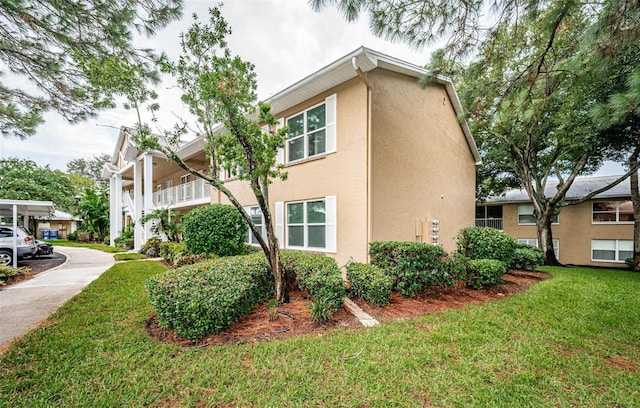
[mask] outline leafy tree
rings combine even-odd
[[[31,200],[52,201],[56,207],[64,210],[72,207],[75,201],[73,195],[73,186],[66,174],[58,170],[51,170],[48,166],[40,167],[33,161],[26,159],[10,158],[0,160],[0,198],[4,199],[23,200]]]
[[[146,214],[141,218],[140,222],[144,224],[150,221],[153,223],[152,232],[164,237],[167,240],[171,242],[180,242],[182,231],[181,225],[174,221],[182,218],[182,213],[179,211],[171,211],[170,209],[158,208]]]
[[[174,75],[183,93],[182,100],[196,118],[199,132],[204,135],[208,143],[206,151],[210,159],[210,171],[206,174],[190,167],[175,153],[181,136],[186,132],[186,123],[176,125],[175,130],[164,135],[165,144],[160,144],[158,137],[151,134],[149,126],[140,123],[132,136],[138,139],[140,147],[144,149],[160,149],[181,167],[197,177],[203,178],[227,197],[240,213],[257,239],[268,260],[275,284],[275,296],[278,301],[285,302],[289,300],[273,218],[269,205],[269,185],[274,178],[284,179],[286,175],[276,163],[277,149],[283,146],[287,129],[283,128],[276,131],[277,120],[265,103],[256,104],[256,78],[252,64],[232,55],[226,41],[230,28],[217,7],[209,10],[210,18],[208,24],[200,23],[197,16],[193,16],[194,22],[186,33],[181,34],[181,45],[183,52],[177,63],[169,64],[165,67],[166,71]],[[222,170],[233,170],[241,180],[248,182],[262,211],[267,236],[265,240],[241,204],[220,178]],[[128,98],[134,102],[139,95],[141,102],[147,95],[127,93]],[[215,126],[219,122],[227,130],[221,133],[217,132]]]
[[[463,80],[459,77],[461,97],[469,112],[469,119],[486,164],[480,186],[485,189],[522,186],[533,202],[539,239],[547,264],[558,264],[552,246],[551,221],[561,206],[582,202],[620,182],[637,169],[633,163],[626,175],[610,185],[571,203],[564,198],[575,177],[595,171],[604,159],[622,159],[637,140],[632,129],[635,125],[628,115],[616,115],[617,121],[610,121],[603,115],[593,114],[595,105],[611,99],[612,95],[631,88],[629,80],[640,72],[637,56],[640,18],[640,3],[633,0],[605,0],[601,2],[559,0],[514,2],[488,2],[481,0],[440,1],[312,0],[310,4],[317,9],[335,3],[350,21],[368,12],[373,33],[389,39],[403,41],[419,47],[446,37],[446,45],[435,54],[431,64],[432,74],[464,72]],[[544,189],[550,177],[559,178],[558,188],[551,198],[544,195]],[[482,26],[483,10],[490,5],[497,16],[490,26]],[[421,82],[429,83],[430,75]]]
[[[55,110],[72,123],[84,120],[98,109],[115,106],[113,95],[105,92],[105,88],[97,85],[110,79],[103,77],[107,70],[116,67],[138,81],[154,80],[158,78],[154,61],[162,58],[150,49],[136,49],[132,44],[134,32],[152,35],[172,21],[181,17],[182,0],[148,0],[134,1],[112,0],[100,2],[79,1],[65,2],[50,0],[33,1],[20,0],[16,1],[3,1],[0,7],[0,30],[2,41],[0,48],[0,57],[10,75],[3,72],[0,93],[0,131],[3,136],[16,136],[23,139],[34,134],[38,125],[43,122],[42,113],[48,110]],[[23,81],[23,86],[16,86],[17,81]]]
[[[83,177],[92,180],[96,186],[107,189],[108,181],[103,180],[101,174],[104,164],[110,162],[110,156],[107,154],[101,154],[88,159],[82,158],[74,159],[67,163],[67,173]]]
[[[109,208],[109,197],[105,190],[98,188],[88,188],[83,192],[78,204],[78,214],[83,218],[83,227],[89,232],[93,233],[100,242],[108,233],[110,223]]]

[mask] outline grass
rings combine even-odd
[[[125,253],[118,253],[114,254],[114,257],[116,261],[126,261],[137,260],[146,259],[147,257],[146,255],[139,253],[132,252],[129,252]]]
[[[640,406],[640,273],[582,268],[545,268],[555,278],[536,284],[525,293],[502,300],[355,331],[337,330],[326,334],[265,343],[206,348],[169,346],[149,339],[143,325],[152,312],[144,290],[144,281],[165,268],[156,261],[118,263],[52,316],[49,323],[13,344],[0,359],[0,406],[12,407],[51,406],[267,406],[386,407],[390,406],[485,407],[635,407]]]
[[[120,253],[125,251],[125,250],[107,245],[103,244],[89,243],[75,241],[61,240],[43,240],[50,243],[55,246],[80,247],[94,249],[109,253]]]

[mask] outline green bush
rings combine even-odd
[[[445,264],[453,280],[465,280],[468,266],[469,258],[456,251],[455,251],[446,258]]]
[[[78,233],[75,231],[67,234],[67,239],[70,241],[77,241],[78,239]]]
[[[274,295],[273,279],[264,256],[256,255],[234,257],[220,258],[195,264],[172,270],[151,278],[146,282],[151,304],[156,311],[160,325],[165,328],[174,329],[177,334],[188,339],[200,339],[209,334],[217,333],[231,326],[241,315],[248,314],[257,304]]]
[[[478,259],[469,261],[466,278],[465,281],[468,286],[474,289],[480,289],[496,285],[502,283],[502,277],[506,271],[505,263],[499,260],[491,259]]]
[[[134,249],[134,229],[127,229],[121,233],[121,235],[114,239],[114,243],[116,247],[124,249]],[[90,240],[90,234],[83,231],[79,233],[78,238],[79,240],[84,242]],[[85,234],[89,234],[87,238],[85,238]]]
[[[31,270],[27,267],[14,267],[10,266],[0,265],[0,286],[4,286],[8,282],[18,276],[23,275],[28,275]]]
[[[178,258],[174,265],[177,268],[188,265],[190,265],[201,262],[207,260],[216,258],[215,255],[204,254],[200,254],[196,255],[187,253],[183,255]]]
[[[519,244],[514,252],[514,256],[509,267],[510,269],[527,270],[532,270],[543,264],[544,259],[544,255],[541,249],[525,244]]]
[[[633,270],[634,268],[634,261],[632,257],[625,259],[625,263],[630,270]]]
[[[335,311],[342,308],[342,303],[345,296],[344,282],[339,268],[335,259],[322,255],[283,250],[281,253],[281,257],[283,268],[283,272],[289,282],[295,278],[300,289],[308,292],[310,298],[315,302],[324,302],[331,311]]]
[[[517,243],[515,239],[499,230],[493,228],[483,227],[469,227],[461,229],[457,238],[457,250],[464,255],[473,260],[478,259],[495,259],[503,261],[506,265],[510,265],[513,259]]]
[[[160,256],[166,260],[166,261],[175,266],[182,257],[188,254],[186,244],[182,243],[170,242],[163,242],[159,244],[159,248]]]
[[[379,267],[392,277],[394,281],[394,288],[404,296],[415,296],[416,292],[426,289],[432,289],[439,285],[449,286],[453,284],[453,278],[446,264],[446,252],[439,246],[423,243],[395,241],[378,241],[370,243],[369,253],[371,257],[371,264]]]
[[[319,299],[312,302],[310,306],[310,317],[313,322],[329,321],[332,316],[332,310],[330,305],[327,299]]]
[[[351,284],[354,294],[364,300],[372,303],[377,306],[383,306],[389,302],[391,295],[393,283],[393,278],[385,273],[379,268],[373,265],[355,262],[352,262],[347,265],[346,270],[347,278]]]
[[[144,243],[140,250],[140,253],[144,254],[150,257],[160,257],[160,247],[162,240],[158,238],[151,238]]]
[[[240,212],[234,206],[218,204],[214,204],[196,208],[190,211],[185,217],[183,225],[183,238],[189,253],[196,254],[215,254],[219,256],[226,256],[241,255],[245,250],[245,239],[247,232],[247,226]]]

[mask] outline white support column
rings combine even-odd
[[[123,192],[122,183],[122,175],[118,173],[114,175],[115,177],[115,221],[116,237],[123,232],[123,217],[122,212],[123,200],[122,196]]]
[[[118,232],[116,225],[116,220],[117,214],[115,198],[116,200],[116,175],[112,174],[110,178],[109,193],[109,201],[110,217],[110,245],[115,247],[114,239],[117,238]]]
[[[17,268],[17,238],[18,234],[17,227],[17,205],[13,203],[12,211],[13,209],[12,216],[12,223],[14,235],[13,238],[13,267]]]
[[[142,183],[143,183],[142,179],[143,167],[141,162],[137,157],[134,161],[134,200],[133,219],[135,223],[134,232],[134,249],[139,250],[142,246],[144,237],[143,236],[144,232],[140,220],[142,216],[142,211],[144,204],[143,200]]]
[[[144,170],[144,208],[145,214],[150,213],[154,209],[153,198],[153,155],[146,153],[143,158]],[[151,228],[152,224],[151,222],[147,222],[144,226],[144,236],[143,243],[147,241],[152,235]]]

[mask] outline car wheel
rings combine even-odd
[[[6,250],[0,250],[0,265],[7,266],[12,266],[13,264],[13,254],[10,252]]]

